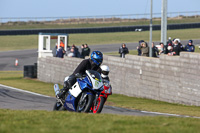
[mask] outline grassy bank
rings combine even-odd
[[[158,112],[169,113],[185,115],[194,116],[199,116],[200,118],[200,107],[192,106],[187,106],[178,104],[174,104],[153,100],[140,98],[130,97],[122,95],[117,94],[113,94],[111,97],[110,95],[106,104],[109,105],[115,106],[128,108],[142,110]],[[54,96],[53,85],[53,84],[41,82],[33,79],[24,79],[22,73],[23,72],[15,71],[17,72],[13,71],[8,72],[0,71],[0,84],[2,84],[22,89],[42,94],[52,96]]]
[[[69,37],[69,43],[70,45],[74,44],[79,46],[84,43],[87,43],[90,47],[90,45],[105,44],[114,44],[119,43],[117,44],[125,43],[138,42],[138,40],[143,40],[148,41],[149,39],[149,31],[145,31],[141,32],[127,32],[107,33],[98,33],[78,34],[70,34]],[[27,49],[37,49],[38,47],[38,35],[20,35],[16,36],[0,36],[0,41],[1,39],[0,46],[1,47],[0,51],[16,50]],[[168,30],[168,34],[167,36],[179,38],[182,40],[197,39],[199,39],[200,29],[198,28],[197,29],[193,29],[173,30]],[[153,41],[159,41],[160,39],[160,31],[153,31]]]
[[[187,132],[195,133],[199,132],[199,127],[200,121],[199,119],[189,118],[163,117],[145,117],[129,116],[125,116],[106,114],[90,114],[66,112],[61,112],[63,111],[58,112],[38,111],[20,111],[6,110],[2,109],[4,110],[0,110],[0,132],[3,133],[11,133],[9,132],[16,133],[46,133],[65,132],[69,133],[73,132],[84,133],[89,133],[93,132],[98,133],[104,132],[124,133],[128,133],[132,132],[137,133],[158,133],[162,132],[169,133],[189,133]]]
[[[93,23],[87,22],[82,23],[78,23],[78,20],[74,22],[70,23],[57,23],[57,24],[45,22],[35,22],[37,23],[31,22],[26,22],[28,23],[22,22],[11,22],[8,24],[1,24],[0,26],[0,30],[7,30],[12,29],[10,30],[17,29],[44,29],[61,28],[79,28],[96,27],[103,27],[120,26],[127,26],[144,25],[149,25],[149,20],[147,19],[140,19],[136,20],[130,20],[129,22],[122,20],[114,21],[108,20],[104,23],[100,22]],[[198,23],[200,20],[200,18],[188,17],[189,18],[184,17],[180,17],[177,19],[178,18],[174,18],[168,19],[168,24],[193,23]],[[159,25],[161,24],[161,20],[157,18],[158,19],[153,19],[153,24],[155,25]]]

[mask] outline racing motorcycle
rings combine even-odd
[[[112,88],[110,82],[107,80],[103,80],[104,88],[104,89],[99,96],[99,97],[96,98],[94,103],[92,107],[91,108],[91,112],[96,113],[101,113],[102,110],[105,103],[106,102],[109,95],[112,95]]]
[[[86,70],[86,75],[83,77],[78,78],[75,80],[77,80],[76,82],[69,90],[65,95],[63,99],[57,99],[56,103],[55,103],[53,111],[54,110],[65,110],[79,112],[89,112],[91,108],[96,97],[100,95],[101,91],[103,91],[103,84],[101,76],[97,71],[90,70]],[[54,90],[56,95],[58,94],[60,90],[58,84],[55,84],[54,86]]]

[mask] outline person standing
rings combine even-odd
[[[57,44],[56,42],[55,46],[52,51],[53,57],[56,57],[57,49]]]
[[[158,49],[155,45],[153,41],[152,43],[152,57],[157,57],[157,56],[159,53]]]
[[[125,54],[128,54],[129,52],[128,47],[127,49],[126,44],[123,43],[121,47],[120,46],[119,51],[120,57],[125,58]]]
[[[160,48],[159,55],[164,54],[166,50],[164,45],[161,41],[160,46]]]
[[[173,55],[180,55],[180,53],[182,50],[181,51],[181,46],[179,45],[179,41],[175,39],[174,42],[173,51]]]
[[[85,56],[89,56],[90,54],[90,49],[86,43],[84,46]]]
[[[61,39],[60,41],[60,45],[63,49],[64,50],[65,45]]]
[[[141,56],[145,56],[149,57],[149,47],[148,47],[146,42],[142,42],[141,45],[141,52],[142,52]]]
[[[140,40],[139,43],[138,47],[137,45],[138,56],[141,56],[141,52],[142,54],[141,49],[141,43],[145,41],[144,40]]]
[[[60,46],[58,50],[57,49],[56,57],[63,58],[64,57],[64,53],[65,53],[62,47]]]
[[[84,44],[82,44],[81,47],[81,58],[85,59],[85,55],[86,56]]]
[[[78,48],[73,44],[72,47],[74,50],[74,57],[80,58],[81,55]]]
[[[195,46],[193,44],[193,40],[189,40],[187,45],[185,47],[185,51],[190,52],[194,52],[195,50]]]

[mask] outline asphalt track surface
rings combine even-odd
[[[0,108],[2,109],[21,110],[43,110],[52,111],[53,109],[53,107],[56,101],[56,98],[43,95],[36,93],[31,92],[7,86],[5,86],[0,84]],[[155,112],[151,112],[135,110],[128,109],[110,106],[107,106],[105,105],[101,113],[112,114],[128,115],[139,116],[167,116],[186,117],[190,117],[188,116],[184,116],[180,115],[163,113]]]

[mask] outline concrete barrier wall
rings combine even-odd
[[[127,55],[125,59],[117,57],[109,56],[104,55],[104,59],[103,64],[110,66],[110,78],[113,89],[113,93],[122,94],[129,96],[139,97],[152,99],[174,103],[179,103],[189,105],[193,105],[200,106],[200,54],[182,52],[180,56],[171,56],[163,55],[159,58],[141,57],[142,56]],[[70,58],[66,57],[63,59],[52,57],[45,58],[38,58],[38,79],[42,81],[63,84],[64,78],[72,73],[77,66],[82,60],[78,58]]]

